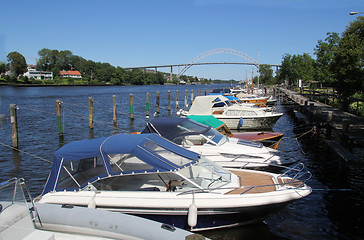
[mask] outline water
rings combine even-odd
[[[188,99],[190,100],[191,89],[194,89],[194,96],[199,89],[210,89],[227,85],[201,85],[185,86],[121,86],[113,87],[109,86],[101,87],[0,87],[0,114],[5,115],[5,120],[0,127],[0,182],[13,177],[24,177],[29,186],[32,196],[38,196],[41,192],[51,168],[50,162],[53,158],[53,152],[68,142],[87,138],[108,136],[115,133],[123,133],[141,131],[145,125],[145,114],[146,92],[150,92],[150,112],[151,118],[156,109],[156,92],[161,91],[161,115],[167,115],[168,90],[171,90],[171,105],[172,115],[176,114],[176,90],[179,90],[179,107],[183,106],[185,90],[188,90]],[[292,203],[262,223],[230,229],[225,229],[203,232],[204,235],[214,239],[364,239],[363,221],[364,207],[364,169],[363,164],[352,164],[348,166],[343,166],[326,154],[322,146],[318,143],[308,134],[297,142],[296,138],[306,131],[302,126],[296,126],[290,113],[291,107],[284,107],[279,105],[277,111],[285,113],[275,126],[273,130],[285,133],[279,147],[282,157],[293,158],[303,163],[312,173],[314,177],[307,183],[315,190],[307,197]],[[20,153],[4,145],[12,145],[11,138],[9,103],[18,105],[17,115],[18,119],[19,145]],[[57,99],[61,100],[64,113],[64,138],[58,137],[55,107],[55,103]],[[88,125],[88,97],[94,97],[94,130],[90,131]],[[135,115],[135,122],[130,122],[129,117],[129,93],[134,93]],[[114,94],[117,98],[118,120],[116,127],[112,122],[112,98]]]

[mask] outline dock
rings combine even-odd
[[[302,124],[315,126],[321,134],[319,135],[325,143],[327,148],[337,156],[346,162],[356,162],[364,160],[364,119],[350,113],[341,111],[338,109],[317,101],[308,98],[297,92],[284,88],[275,89],[280,102],[294,104],[296,107],[295,118]]]

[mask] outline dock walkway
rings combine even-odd
[[[300,115],[304,114],[310,122],[325,128],[326,132],[325,140],[326,144],[335,150],[340,157],[347,161],[356,160],[360,159],[364,161],[364,119],[350,113],[344,112],[323,103],[309,99],[294,91],[283,88],[278,88],[279,96],[285,95],[289,99],[299,106]],[[331,134],[336,132],[336,138]]]

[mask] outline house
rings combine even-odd
[[[28,65],[27,69],[29,70],[27,72],[22,75],[25,76],[29,78],[42,79],[53,79],[53,73],[51,72],[41,71],[37,71],[35,66],[33,65]]]
[[[60,77],[63,78],[77,78],[81,79],[82,77],[81,73],[78,71],[67,71],[64,70],[60,71]]]

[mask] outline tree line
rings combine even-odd
[[[297,55],[285,54],[282,59],[281,66],[277,72],[275,77],[273,77],[273,70],[267,66],[262,65],[260,69],[261,74],[260,81],[264,84],[274,84],[285,83],[288,85],[297,85],[298,80],[302,80],[302,84],[310,84],[314,83],[321,86],[333,88],[341,100],[341,109],[348,110],[350,103],[350,98],[355,97],[355,98],[364,100],[363,94],[364,88],[364,17],[360,16],[348,25],[343,33],[339,34],[334,32],[328,32],[325,40],[319,40],[314,50],[315,59],[311,57],[309,53],[305,53],[301,55]]]
[[[0,74],[2,74],[3,81],[16,84],[16,83],[35,84],[45,83],[50,84],[60,84],[64,83],[77,84],[87,84],[96,85],[101,84],[124,85],[139,85],[164,84],[168,81],[176,84],[180,81],[174,76],[172,80],[165,73],[146,70],[135,69],[130,71],[126,70],[121,67],[115,67],[108,63],[95,62],[90,60],[87,60],[77,55],[73,55],[71,51],[67,50],[59,51],[44,48],[37,52],[39,57],[35,68],[39,71],[45,71],[53,73],[54,80],[45,80],[29,79],[23,75],[27,70],[27,64],[24,56],[17,52],[12,52],[7,55],[7,64],[0,63]],[[66,79],[60,79],[60,70],[78,70],[82,75],[82,80],[78,80],[70,78]],[[199,80],[195,77],[183,75],[180,79],[186,82],[194,82]],[[211,80],[203,80],[203,83],[211,82]],[[5,76],[4,72],[11,72]]]

